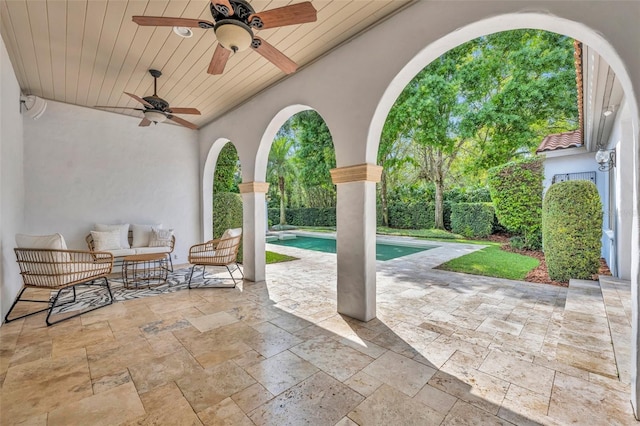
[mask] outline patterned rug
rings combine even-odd
[[[156,287],[132,289],[124,288],[122,277],[118,274],[108,279],[115,302],[155,296],[184,290],[188,290],[188,282],[191,268],[183,268],[168,274],[167,282]],[[75,303],[62,304],[73,300],[73,292],[69,289],[64,289],[57,303],[61,305],[53,310],[53,314],[82,310],[105,304],[109,298],[105,286],[94,285],[76,286],[77,295]],[[201,286],[221,288],[234,288],[233,281],[219,272],[215,274],[207,272],[203,276],[201,268],[195,270],[191,284],[192,288],[197,288]],[[52,298],[56,296],[56,290],[50,294]]]

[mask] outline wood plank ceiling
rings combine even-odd
[[[188,115],[181,116],[201,127],[287,75],[256,52],[249,50],[232,55],[222,75],[214,76],[206,72],[217,42],[213,31],[195,28],[191,38],[180,38],[168,27],[141,27],[131,21],[133,15],[170,16],[211,20],[208,0],[2,0],[0,4],[0,30],[23,93],[36,95],[47,99],[84,106],[107,105],[132,108],[141,106],[123,92],[133,93],[143,97],[153,94],[153,80],[148,71],[151,67],[164,73],[158,81],[158,94],[175,107],[196,107],[202,112],[202,116]],[[259,35],[292,59],[302,67],[362,31],[379,22],[406,5],[410,1],[390,0],[360,1],[311,0],[318,13],[317,22],[260,31]],[[257,12],[296,3],[301,0],[254,0],[250,2]],[[141,112],[126,109],[110,111],[141,117]]]

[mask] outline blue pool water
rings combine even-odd
[[[329,253],[336,253],[336,239],[311,237],[307,236],[298,236],[292,239],[271,241],[270,244],[281,245]],[[376,247],[376,259],[384,261],[408,255],[435,248],[437,246],[424,246],[418,247],[410,246],[394,245],[390,243],[385,243],[377,242]]]

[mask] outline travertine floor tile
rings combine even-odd
[[[631,424],[632,414],[628,394],[617,392],[593,382],[589,382],[561,373],[556,373],[549,409],[548,415],[566,424]]]
[[[110,425],[123,423],[142,415],[146,412],[133,384],[134,383],[127,383],[96,395],[91,396],[74,403],[72,407],[62,405],[49,413],[48,420],[48,425],[54,426],[59,425],[63,426],[70,425],[90,424],[98,426],[101,425]]]
[[[370,396],[374,392],[383,384],[383,382],[361,371],[354,375],[344,382],[346,384],[357,392],[366,397]]]
[[[321,369],[338,380],[342,382],[372,362],[373,358],[342,344],[336,340],[321,336],[315,339],[308,340],[291,348],[290,351]]]
[[[133,365],[128,368],[138,391],[141,394],[172,381],[193,374],[202,375],[204,370],[191,355],[185,349],[166,355],[149,359]]]
[[[554,377],[554,371],[544,367],[514,358],[510,356],[494,351],[492,351],[485,359],[479,369],[481,371],[547,397],[550,395]]]
[[[482,426],[511,426],[511,423],[476,407],[468,403],[459,400],[450,411],[441,424],[444,426],[455,425]]]
[[[236,403],[230,398],[226,398],[217,404],[202,411],[198,415],[204,425],[218,425],[241,426],[254,426],[253,422],[249,419]]]
[[[140,397],[146,413],[141,417],[129,422],[129,425],[201,425],[202,423],[177,386],[172,382],[154,389],[141,395]]]
[[[414,399],[444,415],[448,413],[458,399],[457,398],[442,391],[427,384],[416,395]]]
[[[201,332],[207,331],[227,325],[237,322],[238,320],[236,317],[231,315],[226,312],[219,312],[208,315],[206,315],[193,318],[188,318],[188,321],[196,328]]]
[[[332,426],[355,408],[364,398],[356,392],[322,372],[319,372],[253,411],[249,416],[256,425],[277,425],[282,426],[286,425],[297,426],[301,419],[305,419],[308,424]]]
[[[174,378],[176,382],[183,394],[195,411],[198,413],[218,403],[224,399],[254,384],[257,382],[241,368],[231,361],[226,362],[203,370],[194,370],[184,373]]]
[[[318,371],[317,367],[287,350],[280,353],[272,357],[246,368],[246,371],[272,394],[277,395],[305,379]]]
[[[391,352],[386,353],[363,369],[364,372],[399,390],[409,396],[412,397],[425,385],[434,374],[436,370],[398,354]]]
[[[382,385],[378,390],[349,413],[349,418],[358,424],[363,425],[437,425],[442,422],[444,415],[424,405],[401,392],[387,385]]]
[[[302,340],[294,335],[285,331],[270,323],[265,323],[253,327],[258,333],[245,339],[243,341],[265,357],[268,358],[289,348],[298,344],[302,343]]]
[[[232,398],[237,405],[246,413],[248,413],[273,398],[275,396],[267,390],[260,383],[256,383],[233,395]]]

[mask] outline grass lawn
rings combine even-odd
[[[285,262],[294,260],[298,260],[299,259],[295,257],[268,251],[266,251],[266,264],[269,264]]]
[[[488,247],[452,260],[437,267],[439,269],[470,274],[518,280],[524,280],[528,273],[539,265],[539,261],[534,258],[501,250],[499,244],[484,242],[490,246]]]

